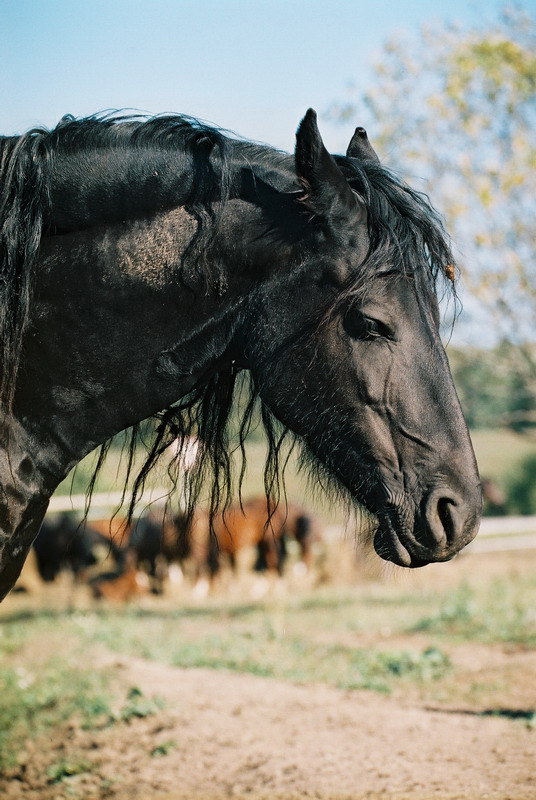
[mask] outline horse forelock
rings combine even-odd
[[[455,293],[453,277],[455,270],[455,262],[449,238],[440,216],[426,195],[411,188],[389,170],[379,163],[338,156],[336,160],[350,184],[358,193],[367,208],[370,247],[368,256],[355,274],[353,287],[356,294],[382,269],[392,269],[393,273],[399,272],[417,277],[415,284],[417,288],[438,291],[441,283],[445,291]]]

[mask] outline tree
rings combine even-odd
[[[507,427],[516,432],[534,435],[536,431],[536,397],[529,382],[516,367],[516,347],[504,340],[494,347],[486,349],[466,346],[462,348],[450,347],[448,351],[452,372],[467,423],[472,428],[488,428]]]
[[[466,31],[452,26],[423,27],[414,38],[388,41],[375,71],[375,86],[355,101],[334,106],[329,113],[337,119],[361,124],[368,114],[374,144],[387,163],[415,186],[415,175],[424,178],[423,188],[445,217],[459,251],[464,289],[486,309],[495,340],[505,338],[520,345],[515,354],[519,370],[536,385],[536,359],[533,345],[536,332],[536,20],[524,12],[505,12],[492,27]]]

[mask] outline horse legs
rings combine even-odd
[[[294,523],[294,535],[300,549],[301,561],[309,571],[313,564],[313,543],[314,535],[312,518],[305,514],[299,514]]]
[[[267,570],[275,574],[282,575],[287,553],[285,532],[279,531],[276,533],[273,529],[269,528],[264,533],[263,538],[257,543],[257,559],[255,565],[256,571],[262,571]]]

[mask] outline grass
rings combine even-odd
[[[0,672],[0,769],[13,766],[27,738],[35,738],[73,719],[83,728],[91,728],[104,724],[111,713],[110,698],[107,688],[107,676],[105,672],[84,671],[65,664],[55,657],[36,669],[19,666],[2,668]]]
[[[165,702],[156,695],[150,698],[146,697],[138,687],[132,687],[128,690],[127,697],[127,701],[120,710],[119,714],[115,719],[119,719],[127,722],[135,718],[144,718],[155,714],[165,706]],[[115,718],[111,715],[111,719]]]
[[[478,587],[462,580],[454,589],[407,588],[384,584],[375,584],[358,589],[329,587],[298,598],[288,596],[261,603],[234,603],[227,601],[209,601],[205,606],[108,609],[54,613],[46,609],[16,615],[4,623],[4,634],[0,641],[4,653],[15,653],[31,635],[45,635],[61,624],[63,635],[83,650],[91,645],[102,645],[112,651],[148,658],[176,666],[221,668],[302,682],[319,681],[342,687],[391,688],[399,678],[421,680],[435,677],[433,650],[440,652],[445,642],[514,643],[529,646],[536,644],[534,609],[536,605],[536,578],[529,575],[515,578],[495,578]],[[427,634],[430,640],[426,648],[386,652],[385,644],[393,635]],[[364,648],[359,644],[364,636],[379,639],[376,645]],[[135,704],[137,700],[134,693],[130,699]]]
[[[451,668],[443,643],[455,642],[512,643],[529,647],[536,644],[534,609],[536,605],[536,579],[530,577],[513,581],[495,579],[489,585],[476,589],[463,582],[454,591],[405,593],[390,587],[377,588],[365,595],[360,592],[327,590],[310,598],[254,605],[205,608],[201,617],[195,609],[186,609],[166,614],[125,610],[118,616],[101,616],[84,629],[90,640],[122,653],[136,655],[181,667],[205,667],[231,670],[304,683],[318,681],[342,688],[366,688],[388,693],[402,681],[427,682],[443,677]],[[426,634],[429,640],[427,646],[401,650],[387,650],[386,645],[393,635]],[[379,633],[386,638],[366,647],[360,646],[361,637]]]
[[[71,759],[62,759],[51,764],[47,770],[47,776],[51,783],[60,783],[65,779],[77,775],[92,771],[93,767],[92,763],[84,759],[75,760]]]
[[[242,672],[300,683],[319,682],[326,683],[342,689],[366,689],[387,693],[391,691],[395,682],[401,679],[420,680],[432,680],[443,676],[450,669],[450,662],[445,654],[434,648],[429,648],[421,652],[410,650],[384,652],[341,645],[327,645],[313,644],[303,639],[280,639],[262,635],[254,638],[246,634],[234,638],[231,651],[226,637],[211,636],[196,643],[180,647],[169,655],[169,664],[180,667],[205,667]],[[157,649],[154,656],[160,660]]]
[[[494,580],[486,591],[479,594],[464,581],[453,594],[442,600],[438,609],[432,614],[424,616],[408,630],[412,632],[424,632],[455,641],[479,641],[485,643],[506,643],[536,646],[536,580],[529,579],[520,585],[516,582],[500,580]]]
[[[0,772],[15,766],[27,740],[46,736],[53,732],[73,725],[84,730],[97,730],[156,714],[163,708],[164,702],[158,697],[146,697],[138,687],[131,687],[117,696],[111,685],[111,670],[86,666],[92,659],[88,657],[87,642],[73,636],[73,626],[69,624],[69,614],[62,621],[62,655],[41,659],[41,650],[57,649],[55,639],[58,629],[58,616],[45,613],[26,620],[23,626],[19,621],[5,624],[1,627],[0,648],[0,659],[3,665],[0,669]],[[50,782],[55,783],[92,769],[92,763],[61,759],[50,764],[47,773]]]
[[[507,477],[521,460],[532,454],[536,454],[536,440],[507,430],[478,430],[470,432],[477,460],[481,474],[498,482],[501,486],[505,487]]]
[[[177,747],[177,742],[172,739],[171,740],[167,740],[154,747],[151,752],[151,757],[162,757],[167,755],[171,752]]]

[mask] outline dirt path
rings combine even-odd
[[[305,797],[320,800],[395,800],[439,798],[455,800],[530,800],[535,797],[536,731],[528,729],[524,722],[468,713],[425,709],[411,699],[388,698],[369,692],[344,692],[321,685],[297,686],[270,679],[202,669],[178,669],[134,658],[116,657],[112,661],[123,686],[137,686],[147,697],[157,694],[166,700],[164,709],[156,715],[99,731],[84,731],[75,725],[52,741],[36,745],[28,752],[26,766],[0,788],[3,799],[54,800],[70,796],[122,800],[215,800],[230,798],[245,800],[300,800]],[[92,771],[73,776],[62,784],[47,784],[43,762],[49,763],[52,750],[56,758],[82,756],[94,764]],[[153,750],[160,745],[164,754],[157,758]]]

